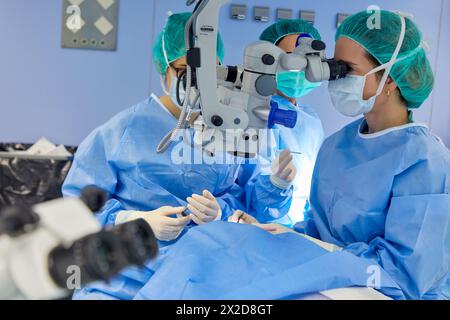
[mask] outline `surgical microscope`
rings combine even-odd
[[[19,299],[42,300],[63,299],[69,297],[72,291],[92,282],[109,280],[128,266],[142,266],[148,261],[155,258],[158,252],[158,243],[150,226],[143,219],[116,226],[103,229],[93,214],[102,207],[106,199],[106,194],[96,188],[86,188],[80,198],[60,199],[36,205],[32,208],[22,207],[14,207],[4,208],[0,213],[0,299],[13,300]]]
[[[255,157],[262,147],[263,139],[260,134],[277,125],[294,128],[297,121],[297,112],[290,110],[284,110],[271,100],[277,89],[276,74],[285,71],[294,71],[305,72],[306,78],[311,82],[333,81],[345,77],[351,69],[345,62],[326,58],[324,42],[313,39],[307,35],[300,35],[294,53],[287,53],[272,43],[265,41],[256,41],[245,48],[243,66],[227,66],[217,65],[216,47],[218,39],[220,10],[230,0],[188,0],[186,5],[196,5],[192,15],[186,26],[185,39],[187,54],[187,70],[177,83],[177,92],[183,86],[186,93],[185,98],[182,102],[178,93],[178,102],[182,110],[177,126],[163,139],[158,147],[158,152],[164,153],[172,142],[179,139],[179,131],[188,128],[192,116],[196,112],[201,114],[194,123],[195,137],[194,144],[212,153],[220,151],[240,157],[249,158]]]

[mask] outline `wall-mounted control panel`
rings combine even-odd
[[[117,47],[118,13],[119,5],[119,0],[63,0],[62,38],[62,48],[69,48],[115,51]]]

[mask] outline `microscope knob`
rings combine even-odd
[[[269,129],[273,128],[275,124],[281,125],[288,128],[294,128],[297,122],[297,119],[298,115],[296,111],[290,110],[284,110],[280,109],[278,105],[275,101],[271,101],[271,110],[269,115],[268,124]]]
[[[311,48],[316,51],[322,51],[326,49],[326,44],[322,41],[318,40],[314,40],[311,44]]]
[[[223,120],[220,116],[216,115],[215,115],[211,118],[211,122],[217,127],[221,127],[223,124]]]
[[[19,237],[35,229],[39,223],[40,219],[39,217],[31,208],[23,206],[13,206],[3,209],[0,213],[0,235],[5,234],[13,238]]]
[[[263,64],[268,65],[273,65],[275,62],[275,57],[269,54],[265,54],[264,56],[263,54],[262,60]]]

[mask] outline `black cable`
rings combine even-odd
[[[187,74],[187,70],[183,70],[180,76],[181,77],[177,77],[176,91],[176,95],[177,103],[180,105],[178,106],[182,106],[184,105],[184,101],[185,100],[181,101],[180,92],[180,85],[183,81],[183,76],[184,78]],[[186,100],[186,97],[185,98]]]

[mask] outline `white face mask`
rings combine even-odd
[[[179,105],[177,97],[177,84],[179,80],[176,76],[172,75],[171,85],[171,89],[169,94],[173,102],[178,106],[180,106]],[[186,96],[186,92],[184,88],[183,83],[180,83],[179,90],[179,97],[182,103],[184,101]]]
[[[170,97],[173,102],[178,106],[177,93],[177,85],[178,79],[174,74],[172,70],[170,68],[171,80],[171,86],[170,90],[168,89],[166,85],[166,81],[163,76],[160,76],[160,80],[162,89],[164,93],[165,94]],[[186,92],[184,88],[183,84],[180,84],[180,89],[179,96],[182,102],[185,100]]]
[[[353,117],[368,113],[372,110],[378,95],[378,94],[368,100],[364,100],[363,94],[367,77],[370,73],[365,76],[348,75],[344,78],[334,81],[330,81],[328,87],[332,102],[337,111],[346,116]]]
[[[397,58],[399,54],[404,41],[406,30],[406,22],[404,17],[400,15],[401,21],[401,31],[396,49],[393,54],[391,60],[387,63],[376,68],[369,72],[365,76],[347,75],[347,77],[334,81],[330,81],[328,87],[332,102],[335,108],[341,113],[346,116],[353,117],[368,113],[373,109],[377,97],[381,95],[388,78],[393,65],[398,62]],[[367,77],[380,71],[385,70],[384,74],[375,95],[368,100],[364,100],[364,91]]]

